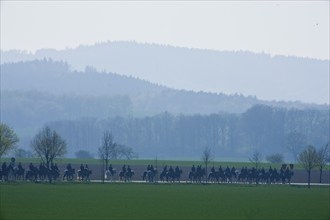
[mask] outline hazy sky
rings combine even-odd
[[[75,47],[81,44],[91,44],[102,41],[132,40],[140,42],[156,43],[198,48],[205,48],[221,50],[247,50],[257,52],[263,52],[272,54],[293,55],[325,59],[329,59],[329,1],[310,1],[272,2],[268,1],[256,2],[241,2],[187,1],[173,2],[159,1],[155,2],[143,1],[108,2],[50,1],[45,2],[31,1],[1,1],[1,50],[16,49],[34,51],[41,48],[51,48],[62,49],[66,47]]]

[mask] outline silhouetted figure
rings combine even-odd
[[[194,173],[195,173],[196,169],[194,165],[193,165],[191,169],[191,172]]]
[[[30,171],[34,171],[34,166],[31,162],[29,165],[29,169]]]
[[[24,170],[20,162],[19,161],[18,168],[19,172],[20,171]]]
[[[73,170],[72,169],[72,167],[70,163],[66,166],[66,169],[69,171]]]
[[[84,167],[82,163],[80,166],[80,170],[83,171],[84,171]]]

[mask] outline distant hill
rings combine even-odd
[[[59,50],[47,49],[38,50],[34,55],[20,51],[1,51],[1,62],[14,62],[25,60],[43,59],[45,57],[68,62],[74,70],[83,71],[88,64],[100,71],[113,72],[146,80],[173,88],[198,91],[210,91],[227,94],[243,94],[247,96],[255,96],[263,100],[281,100],[292,101],[299,100],[306,103],[329,103],[329,61],[325,61],[306,58],[278,56],[272,57],[266,54],[258,54],[247,52],[236,52],[193,49],[152,44],[140,44],[133,42],[109,42],[86,46],[82,46],[72,49]]]
[[[70,107],[74,106],[79,113],[74,116],[81,116],[102,118],[121,115],[142,116],[154,115],[167,111],[173,114],[183,114],[187,115],[200,114],[208,114],[224,112],[233,113],[242,113],[251,107],[257,104],[262,104],[287,108],[294,108],[303,109],[307,108],[326,109],[327,105],[318,105],[306,104],[298,102],[268,102],[259,100],[255,97],[251,96],[247,97],[240,95],[230,95],[172,89],[135,78],[112,73],[98,72],[92,68],[86,68],[85,71],[71,71],[70,66],[66,63],[43,59],[33,61],[14,63],[10,63],[1,65],[1,87],[4,110],[10,106],[16,99],[19,103],[22,99],[34,101],[37,100],[46,102],[41,106],[47,106],[51,100],[63,113],[63,117],[68,118],[73,114],[66,113]],[[107,108],[115,109],[115,108],[123,110],[111,111]],[[83,109],[89,109],[87,112]],[[103,110],[102,114],[99,113]]]
[[[213,146],[215,152],[226,157],[243,157],[254,149],[260,149],[263,153],[284,152],[283,144],[286,135],[296,131],[302,133],[311,142],[319,146],[328,140],[329,128],[329,105],[306,104],[299,102],[277,102],[263,101],[251,96],[235,95],[177,90],[162,86],[135,78],[108,72],[98,72],[90,66],[83,71],[73,71],[67,63],[43,59],[25,62],[1,64],[1,121],[9,124],[18,134],[20,138],[20,147],[27,149],[31,139],[42,125],[48,124],[59,132],[69,143],[69,156],[73,156],[75,152],[81,149],[96,153],[102,133],[106,129],[110,129],[117,141],[133,148],[142,157],[151,157],[158,153],[168,158],[182,157],[198,158],[205,146]]]

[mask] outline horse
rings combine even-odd
[[[131,171],[127,171],[125,174],[125,181],[131,182],[129,181],[131,181],[133,176],[134,176],[135,172],[134,174],[134,170],[129,170]]]
[[[36,182],[38,179],[38,173],[39,171],[37,167],[34,167],[33,170],[29,170],[26,172],[25,179],[27,181],[31,181]]]
[[[275,168],[271,173],[270,171],[270,175],[269,180],[271,185],[273,182],[273,184],[277,183],[280,179],[280,175]]]
[[[19,169],[18,168],[16,175],[16,179],[19,180],[24,180],[25,174],[25,169],[23,168]]]
[[[10,164],[7,168],[7,180],[10,181],[16,181],[16,177],[18,169],[16,168],[18,167],[14,167],[11,165]]]
[[[151,182],[155,182],[155,178],[157,174],[158,173],[156,169],[152,170],[148,170],[143,172],[142,179],[144,181]]]
[[[169,179],[168,178],[168,171],[164,170],[160,173],[160,181],[163,181],[161,182],[167,181],[167,183]]]
[[[193,172],[191,171],[189,172],[189,176],[188,177],[191,182],[201,183],[201,182],[205,180],[206,172],[205,168],[201,169],[197,169],[197,171]]]
[[[175,169],[173,179],[174,183],[176,181],[180,183],[181,176],[182,172],[182,169]]]
[[[51,169],[50,172],[50,176],[54,181],[59,180],[60,175],[60,171],[57,169]]]
[[[64,180],[66,178],[67,181],[72,181],[74,178],[75,173],[75,169],[67,170],[67,168],[64,172],[62,180]]]
[[[132,171],[125,171],[127,172],[121,171],[120,170],[119,176],[119,180],[122,181],[126,181],[124,182],[130,181],[134,174],[134,170],[130,170]]]
[[[48,177],[49,179],[50,175],[49,177],[50,174],[50,171],[47,167],[43,166],[39,166],[39,170],[38,174],[40,182],[41,181],[46,181]]]
[[[90,181],[90,176],[92,173],[93,172],[89,169],[82,169],[84,170],[80,170],[79,169],[78,174],[77,176],[78,180],[83,181]]]
[[[4,181],[8,181],[8,170],[6,166],[6,169],[2,169],[0,173],[0,180]]]
[[[220,175],[219,171],[216,171],[209,173],[208,180],[210,182],[219,182],[220,176]]]
[[[112,169],[110,172],[109,168],[107,171],[106,169],[105,176],[106,181],[107,180],[111,180],[112,181],[116,174],[116,169]]]
[[[286,169],[282,171],[282,170],[281,168],[280,179],[282,180],[282,184],[286,184],[286,181],[287,179],[287,183],[291,184],[291,178],[293,175],[293,171],[287,167]]]

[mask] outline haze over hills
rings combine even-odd
[[[293,101],[297,100],[308,103],[329,104],[329,61],[295,57],[276,56],[272,57],[266,54],[256,54],[248,52],[235,52],[194,49],[150,44],[141,44],[133,42],[109,42],[86,46],[80,46],[76,48],[63,50],[42,49],[33,54],[17,51],[1,51],[1,63],[25,60],[43,59],[45,57],[67,61],[74,70],[84,70],[86,66],[92,66],[100,71],[113,72],[146,80],[173,88],[200,91],[210,91],[227,94],[242,94],[246,96],[255,96],[263,100],[280,100]]]
[[[43,96],[49,96],[50,100],[57,100],[50,97],[69,97],[73,99],[86,99],[93,100],[101,99],[94,104],[103,103],[101,98],[112,97],[116,97],[124,103],[125,108],[120,112],[125,112],[125,115],[138,116],[148,116],[157,114],[167,111],[173,114],[183,114],[187,115],[200,114],[208,114],[225,112],[230,113],[242,113],[254,105],[259,104],[288,108],[308,109],[312,108],[317,109],[327,109],[327,105],[306,104],[299,102],[277,102],[263,101],[251,96],[247,97],[240,95],[227,95],[220,93],[215,93],[197,92],[182,90],[177,90],[155,84],[142,80],[113,73],[98,72],[90,66],[83,71],[71,71],[67,63],[43,59],[32,61],[5,64],[1,65],[1,89],[6,95],[33,96],[40,96],[41,101]],[[97,114],[88,114],[79,116],[94,117],[101,117]],[[118,108],[123,104],[119,101],[106,104],[110,105],[115,102]],[[116,116],[118,113],[114,115],[103,115],[102,117]],[[98,108],[91,105],[87,107],[90,109]]]
[[[99,72],[90,67],[82,71],[73,71],[67,63],[43,59],[31,61],[5,64],[1,65],[1,121],[7,123],[15,129],[20,137],[20,147],[28,149],[31,138],[41,127],[47,124],[58,131],[67,141],[70,146],[68,155],[72,157],[77,150],[87,150],[96,154],[103,131],[109,128],[117,141],[131,147],[142,157],[152,157],[158,154],[168,158],[197,158],[205,146],[211,146],[218,155],[229,157],[241,157],[255,149],[259,149],[264,153],[284,151],[285,136],[295,132],[305,136],[307,140],[320,146],[329,139],[329,105],[306,104],[299,102],[280,102],[262,101],[253,96],[230,95],[172,89],[135,78],[108,72]]]

